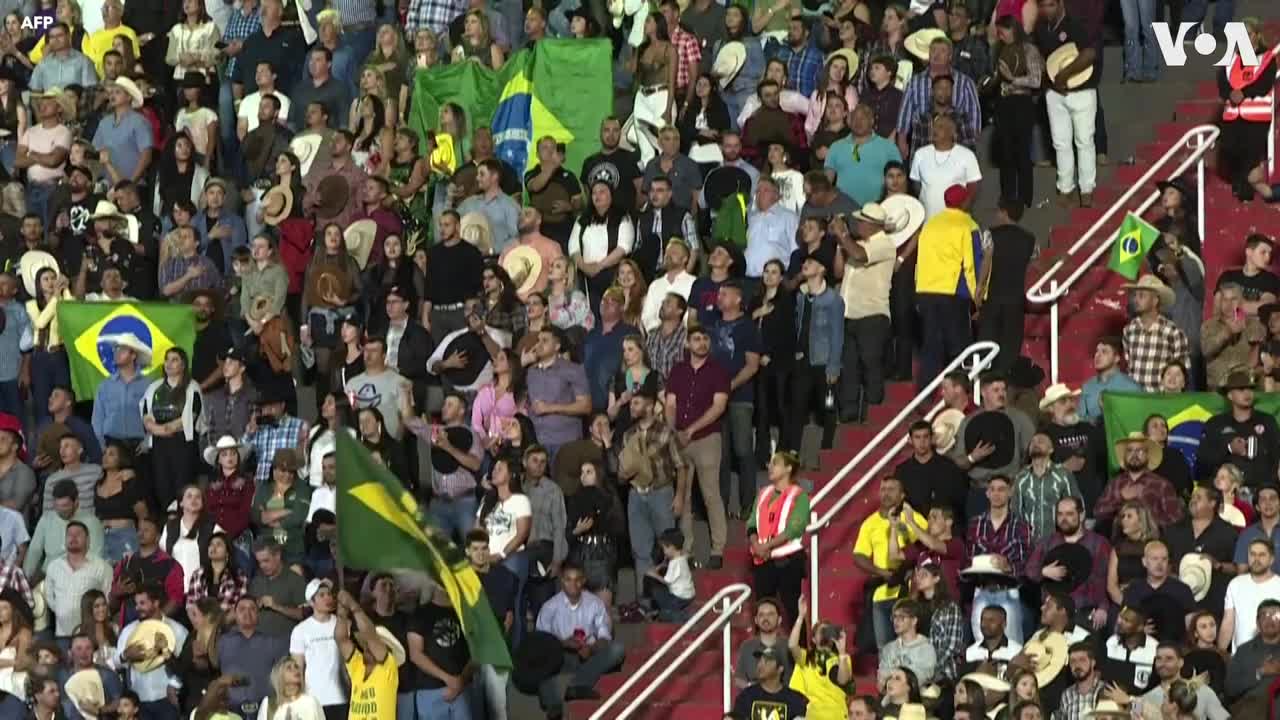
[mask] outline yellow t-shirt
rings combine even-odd
[[[890,522],[877,511],[865,519],[861,526],[853,549],[854,553],[864,555],[870,558],[876,567],[893,570],[900,563],[890,563],[888,555]],[[875,590],[873,601],[881,601],[897,599],[900,594],[898,587],[882,585]],[[899,544],[903,549],[917,540],[914,532],[908,524],[905,532],[899,534]],[[917,526],[923,529],[927,527],[927,520],[916,511],[914,517]]]
[[[383,720],[387,718],[395,717],[398,686],[398,669],[394,658],[389,651],[383,661],[365,678],[365,665],[362,651],[355,651],[345,664],[351,681],[351,699],[348,720]]]
[[[790,680],[790,688],[804,695],[809,701],[805,718],[809,720],[848,720],[848,696],[844,689],[831,681],[830,677],[833,670],[838,664],[838,657],[832,654],[819,663],[807,663],[807,650],[801,650],[795,658]]]

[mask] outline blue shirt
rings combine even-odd
[[[867,142],[855,146],[852,136],[847,136],[830,145],[825,162],[825,168],[833,170],[836,175],[835,181],[838,189],[851,198],[860,207],[868,203],[879,201],[883,191],[885,165],[891,161],[903,161],[897,145],[882,137],[873,134]]]
[[[23,335],[31,332],[31,324],[29,315],[22,304],[11,300],[3,305],[6,323],[2,333],[0,331],[0,382],[12,382],[17,380],[21,362],[20,342]]]
[[[92,426],[80,417],[71,414],[62,424],[81,441],[84,451],[82,462],[93,464],[101,464],[102,452],[96,435]],[[50,419],[45,421],[39,428],[36,435],[38,438],[54,422]]]
[[[251,637],[246,638],[238,628],[234,627],[220,637],[218,651],[220,666],[225,672],[239,674],[248,679],[249,683],[246,687],[232,687],[228,692],[233,708],[236,704],[261,700],[271,692],[269,681],[271,670],[275,662],[289,652],[289,635],[270,635],[257,629]]]
[[[746,272],[747,277],[758,278],[762,276],[765,264],[770,260],[777,259],[786,265],[792,252],[796,246],[796,235],[799,224],[799,216],[778,202],[766,211],[753,211],[748,215],[747,232],[747,245],[745,251]]]
[[[126,382],[117,372],[102,382],[97,390],[93,405],[92,426],[100,444],[104,445],[107,437],[119,439],[143,439],[146,435],[142,420],[140,404],[152,380],[139,373],[135,375],[131,382]]]
[[[471,212],[479,212],[485,216],[489,223],[491,234],[493,252],[498,255],[509,246],[518,234],[518,219],[520,208],[509,195],[499,192],[493,199],[489,199],[482,194],[471,197],[461,203],[457,209],[460,217],[464,217]]]
[[[748,353],[762,353],[761,342],[758,330],[749,315],[744,314],[736,320],[728,321],[719,318],[710,326],[711,344],[711,354],[724,368],[732,380],[745,366]],[[753,382],[747,382],[732,392],[730,399],[731,403],[753,403]]]
[[[1088,422],[1095,422],[1101,419],[1103,414],[1101,394],[1105,391],[1122,392],[1142,392],[1143,388],[1126,374],[1120,370],[1115,370],[1105,376],[1096,375],[1085,382],[1083,386],[1079,403],[1079,413],[1082,419]]]
[[[810,39],[799,52],[786,43],[778,53],[776,58],[787,65],[788,88],[793,89],[808,98],[814,93],[823,64],[823,55],[814,46]]]
[[[117,171],[126,178],[132,177],[141,162],[142,154],[153,147],[153,139],[151,127],[139,112],[129,109],[121,118],[113,112],[104,116],[98,126],[92,141],[93,147],[110,149],[110,161]],[[107,177],[105,168],[102,176]]]
[[[584,363],[591,395],[593,410],[598,411],[604,410],[608,405],[609,390],[613,376],[622,365],[623,341],[629,335],[640,335],[640,329],[619,321],[610,332],[603,331],[603,324],[597,324],[586,337],[584,349]]]
[[[230,15],[222,37],[223,42],[229,44],[238,40],[242,41],[259,31],[261,27],[261,18],[258,6],[247,16],[240,7],[233,8]],[[238,56],[230,58],[225,70],[225,78],[232,79],[238,60]]]
[[[85,87],[93,87],[99,85],[99,79],[93,63],[90,59],[78,50],[70,49],[66,58],[46,53],[33,71],[29,83],[30,89],[43,91],[53,87],[65,87],[74,83]]]
[[[209,230],[218,226],[225,226],[231,229],[231,236],[217,241],[221,247],[221,253],[223,260],[221,267],[223,275],[229,275],[232,268],[232,253],[235,248],[248,245],[247,227],[243,218],[233,213],[227,211],[225,206],[211,228],[206,212],[202,210],[198,213],[193,221],[193,225],[199,235],[199,253],[213,259],[209,249],[210,243]]]
[[[536,625],[537,631],[550,633],[560,640],[568,640],[579,628],[585,633],[587,642],[599,640],[612,640],[612,630],[609,615],[602,601],[590,591],[582,590],[577,606],[572,606],[564,592],[560,592],[542,606],[538,614]]]

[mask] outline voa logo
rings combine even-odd
[[[1183,22],[1179,25],[1176,37],[1171,34],[1169,23],[1159,22],[1151,24],[1162,55],[1167,65],[1174,67],[1181,67],[1185,65],[1187,56],[1183,46],[1189,32],[1198,28],[1199,24]],[[1227,23],[1224,33],[1226,38],[1227,49],[1214,65],[1221,67],[1228,66],[1234,57],[1239,56],[1246,67],[1254,67],[1259,65],[1259,59],[1249,39],[1246,26],[1239,22]],[[1196,36],[1192,44],[1195,51],[1198,55],[1209,57],[1214,55],[1218,48],[1218,40],[1213,34],[1202,33]]]

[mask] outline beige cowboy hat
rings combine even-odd
[[[898,194],[887,198],[880,204],[886,213],[886,217],[892,227],[886,225],[886,234],[894,243],[896,247],[900,247],[918,232],[925,222],[926,216],[926,211],[922,203],[916,198],[906,194]]]
[[[828,65],[836,58],[845,58],[848,68],[848,77],[854,77],[859,67],[860,59],[854,50],[847,48],[841,48],[830,53],[825,60],[825,64]],[[858,7],[862,8],[861,3]]]
[[[122,76],[106,86],[109,88],[113,86],[118,87],[126,92],[131,97],[131,106],[135,109],[141,108],[144,101],[144,97],[142,92],[134,82],[133,80],[127,77]]]
[[[1202,553],[1187,553],[1179,563],[1178,576],[1191,590],[1195,601],[1200,602],[1207,596],[1212,580],[1212,562],[1210,557]]]
[[[1140,443],[1146,446],[1148,457],[1148,469],[1153,470],[1161,465],[1164,448],[1158,443],[1148,438],[1141,432],[1134,431],[1114,442],[1113,449],[1117,464],[1122,468],[1124,464],[1124,450],[1129,444]]]
[[[375,626],[375,631],[378,636],[383,642],[394,659],[398,668],[402,666],[406,663],[407,655],[404,646],[394,635],[390,630],[383,626]]]
[[[501,260],[502,267],[507,273],[516,289],[517,294],[523,295],[532,289],[542,274],[542,257],[533,247],[525,245],[518,245],[509,250]]]
[[[142,645],[148,649],[148,655],[141,660],[132,663],[131,667],[138,673],[148,673],[161,667],[169,658],[177,647],[175,634],[164,620],[146,620],[139,623],[131,633],[126,644],[126,649],[133,646]],[[163,637],[167,648],[164,652],[156,653],[153,648],[157,636]]]
[[[745,45],[740,41],[730,41],[723,44],[716,55],[712,69],[712,74],[719,79],[721,89],[727,88],[739,73],[745,64],[747,53]]]
[[[317,217],[326,219],[335,217],[345,210],[351,199],[351,189],[350,184],[344,176],[334,174],[325,177],[317,184],[316,191],[318,199],[315,212]]]
[[[100,200],[96,205],[90,220],[112,220],[125,223],[127,230],[127,240],[132,244],[136,245],[139,241],[139,231],[140,223],[134,215],[122,213],[114,203],[106,200]]]
[[[1101,699],[1096,703],[1091,711],[1087,711],[1081,716],[1082,720],[1129,720],[1132,716],[1129,708],[1123,708],[1114,701],[1107,699]]]
[[[981,554],[975,555],[969,567],[962,569],[959,574],[963,576],[970,575],[990,575],[1007,577],[1011,577],[1011,573],[999,565],[996,561],[996,555],[992,554]]]
[[[39,250],[33,250],[25,252],[19,259],[19,271],[23,285],[28,295],[33,298],[38,297],[38,289],[35,284],[38,273],[47,268],[51,269],[56,273],[60,273],[60,268],[58,262],[50,253]]]
[[[1042,688],[1054,680],[1067,664],[1069,646],[1066,638],[1063,634],[1054,632],[1047,632],[1023,646],[1023,652],[1031,661],[1032,670],[1036,678],[1038,686]]]
[[[40,633],[49,627],[51,620],[45,595],[45,581],[41,580],[32,590],[33,603],[31,607],[33,622],[33,630]]]
[[[883,227],[889,222],[889,217],[887,212],[881,204],[874,202],[863,205],[861,209],[851,214],[854,221],[859,221]]]
[[[344,232],[344,237],[347,250],[360,268],[364,269],[367,264],[375,242],[378,228],[375,221],[371,219],[361,219],[351,224]]]
[[[295,136],[289,143],[290,149],[298,159],[302,176],[307,176],[315,159],[319,154],[323,139],[319,133],[307,132]]]
[[[903,46],[907,53],[920,60],[924,61],[928,60],[932,43],[938,39],[948,39],[946,34],[943,30],[936,28],[926,28],[914,32],[905,39]]]
[[[1073,391],[1064,383],[1056,383],[1047,389],[1043,398],[1039,403],[1039,410],[1046,411],[1061,399],[1077,397],[1081,394],[1081,390],[1077,389]]]
[[[59,86],[53,86],[42,92],[32,92],[30,95],[32,100],[41,99],[51,99],[56,101],[62,114],[65,119],[71,119],[75,112],[75,101],[73,97],[69,95]]]
[[[1010,686],[1008,681],[988,672],[979,672],[975,671],[968,674],[961,678],[961,682],[967,681],[971,681],[977,684],[985,690],[997,693],[1006,693],[1010,691]]]
[[[463,240],[471,244],[481,251],[482,255],[492,255],[492,232],[487,218],[484,214],[473,210],[461,218],[459,234]]]
[[[145,368],[150,365],[152,356],[152,349],[148,346],[134,333],[122,333],[111,335],[101,335],[98,342],[107,344],[113,349],[119,345],[134,350],[139,356],[139,368]]]
[[[229,435],[224,435],[218,439],[216,443],[206,448],[203,452],[203,458],[207,464],[216,468],[221,451],[227,449],[235,449],[242,462],[248,452],[248,447]]]
[[[1053,52],[1045,61],[1046,72],[1051,80],[1056,81],[1058,73],[1076,61],[1080,53],[1076,43],[1066,43]],[[1067,80],[1067,89],[1074,89],[1079,87],[1090,80],[1094,71],[1092,64]]]
[[[944,454],[950,451],[954,445],[959,428],[965,417],[962,411],[953,408],[949,408],[937,414],[931,422],[934,446],[938,452]]]
[[[68,678],[65,685],[65,691],[75,707],[86,720],[97,720],[98,716],[87,713],[80,706],[86,701],[99,708],[106,703],[105,691],[99,671],[95,669],[87,669],[75,673]]]
[[[1155,275],[1150,274],[1142,276],[1136,283],[1127,283],[1121,286],[1125,292],[1148,291],[1156,293],[1161,309],[1171,307],[1175,301],[1175,292]]]
[[[263,210],[263,222],[270,226],[276,226],[289,217],[292,211],[294,200],[292,188],[288,185],[276,185],[269,189],[263,196],[261,200],[261,206]]]

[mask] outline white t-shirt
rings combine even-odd
[[[349,700],[342,683],[342,662],[335,635],[336,617],[331,615],[328,622],[321,622],[312,616],[295,626],[290,636],[290,654],[303,656],[305,661],[305,684],[308,692],[323,706],[344,704]]]
[[[950,150],[939,153],[932,144],[916,150],[911,163],[910,179],[921,184],[920,198],[926,210],[926,218],[931,218],[946,208],[944,197],[946,190],[954,185],[966,185],[980,181],[982,175],[976,155],[966,147],[957,144]]]
[[[331,488],[322,484],[321,486],[313,489],[306,522],[311,523],[314,515],[319,510],[328,510],[336,514],[336,488]]]
[[[277,707],[273,716],[268,717],[268,706],[271,698],[264,697],[259,706],[257,720],[307,720],[324,720],[324,713],[322,708],[315,698],[310,695],[304,694],[293,700]]]
[[[262,96],[260,92],[254,91],[243,98],[237,112],[237,118],[246,120],[248,133],[259,127],[259,107]],[[278,90],[272,93],[280,102],[280,109],[276,117],[281,119],[288,118],[291,102],[288,96]]]
[[[503,553],[507,545],[517,536],[517,523],[518,519],[532,516],[531,504],[527,496],[520,493],[515,493],[497,505],[484,520],[484,525],[490,539],[490,552],[495,554]]]
[[[58,148],[70,150],[72,137],[68,128],[60,123],[51,128],[45,128],[41,123],[37,122],[27,128],[17,144],[27,147],[30,152],[49,153]],[[64,167],[50,168],[37,163],[30,166],[27,171],[29,181],[37,183],[53,183],[64,176]]]
[[[666,571],[664,576],[664,580],[670,592],[675,596],[682,599],[692,599],[695,594],[695,588],[687,556],[681,555],[667,561]]]
[[[1234,631],[1232,645],[1233,652],[1254,637],[1257,631],[1256,620],[1258,606],[1266,599],[1280,598],[1280,576],[1273,576],[1265,582],[1259,583],[1255,581],[1248,574],[1232,579],[1227,588],[1224,608],[1234,610]]]
[[[777,184],[780,192],[780,198],[779,203],[799,215],[806,201],[806,195],[804,189],[804,176],[796,170],[787,170],[772,173],[772,177]]]

